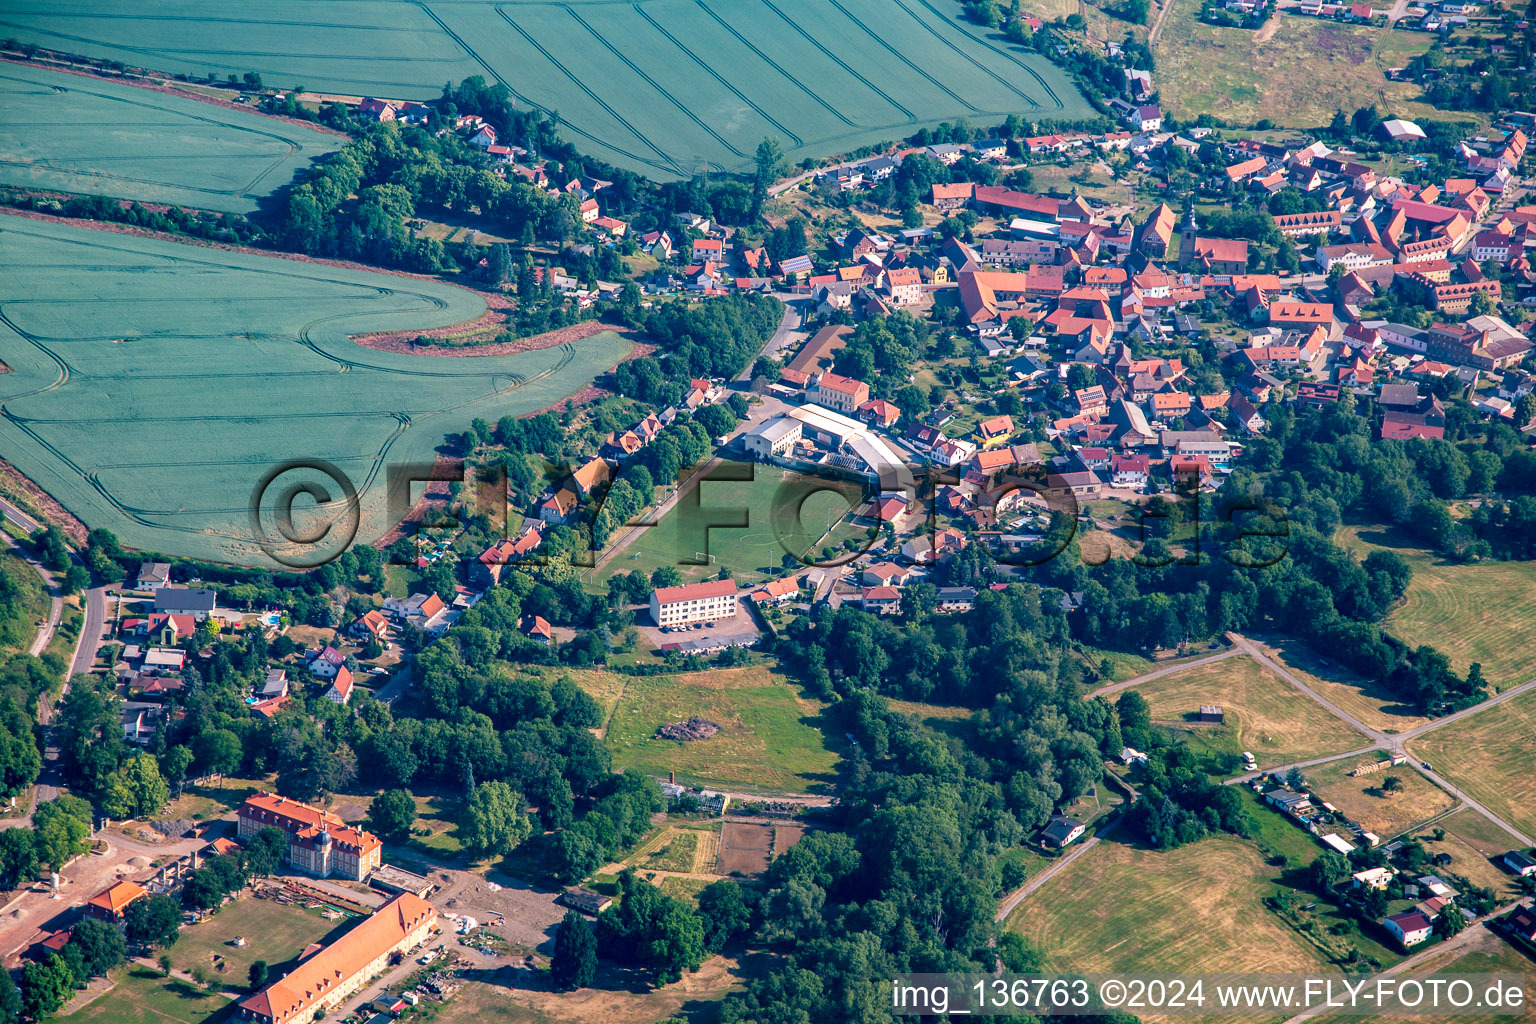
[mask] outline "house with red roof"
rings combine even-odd
[[[326,699],[343,706],[348,704],[354,688],[354,681],[352,672],[343,664],[338,670],[324,695]]]

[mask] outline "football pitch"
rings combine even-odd
[[[291,564],[318,549],[305,541],[335,519],[332,543],[351,527],[357,541],[373,541],[390,527],[390,467],[431,464],[447,434],[465,430],[472,419],[531,413],[581,389],[624,357],[629,343],[609,332],[563,346],[502,357],[443,359],[373,351],[353,344],[348,335],[378,330],[422,329],[470,320],[485,310],[473,292],[436,282],[77,228],[14,216],[0,216],[0,355],[10,372],[0,375],[0,439],[8,459],[90,526],[110,528],[129,546],[168,554],[255,565]],[[273,494],[287,496],[291,522],[252,521],[251,506],[258,492],[267,511],[282,507]],[[395,475],[395,510],[402,512],[403,476]]]
[[[1088,118],[1094,113],[1065,73],[1045,59],[961,18],[960,6],[949,0],[568,0],[463,2],[387,0],[270,0],[256,7],[214,9],[186,0],[149,0],[127,10],[113,0],[64,0],[51,4],[20,4],[0,13],[0,34],[57,49],[193,76],[260,73],[269,85],[384,98],[423,99],[437,96],[443,83],[476,75],[506,83],[523,103],[559,113],[560,129],[581,151],[660,179],[690,176],[707,168],[748,169],[760,139],[777,137],[791,162],[908,136],[919,127],[963,118],[980,127],[1014,112],[1031,120]]]
[[[342,137],[292,123],[153,90],[25,65],[0,64],[0,184],[96,195],[234,213],[254,212],[259,198],[290,182],[297,171],[344,143]]]

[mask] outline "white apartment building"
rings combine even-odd
[[[726,579],[656,589],[651,596],[650,605],[653,621],[659,626],[675,626],[728,618],[737,614],[738,590],[735,581]]]

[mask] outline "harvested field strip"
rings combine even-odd
[[[1271,766],[1356,749],[1363,745],[1363,736],[1292,686],[1246,656],[1238,656],[1177,672],[1134,687],[1150,704],[1153,719],[1195,744],[1226,753],[1252,752],[1261,766]],[[1193,722],[1201,705],[1216,704],[1223,708],[1225,721],[1217,726]]]
[[[1161,971],[1306,971],[1321,967],[1318,953],[1261,906],[1260,899],[1273,889],[1272,871],[1252,845],[1221,836],[1165,852],[1144,851],[1113,842],[1102,843],[1074,862],[1047,886],[1023,901],[1006,926],[1025,935],[1049,956],[1051,966],[1087,971],[1146,973]]]
[[[578,390],[623,357],[627,343],[611,333],[543,350],[467,362],[436,360],[364,349],[348,339],[348,332],[473,321],[485,308],[477,295],[444,284],[82,229],[22,218],[0,217],[0,274],[13,286],[0,307],[0,355],[16,372],[2,377],[0,431],[16,464],[91,526],[106,526],[134,547],[223,561],[270,564],[249,522],[253,491],[271,468],[320,459],[348,478],[358,493],[356,536],[369,541],[387,531],[391,508],[385,462],[430,463],[443,439],[475,418],[530,412]]]

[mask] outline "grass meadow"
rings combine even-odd
[[[5,64],[0,65],[0,184],[122,198],[233,213],[254,213],[259,199],[291,181],[296,172],[341,146],[343,137],[246,111],[233,110],[179,96],[42,68]]]
[[[1158,77],[1163,108],[1182,118],[1208,112],[1240,124],[1265,117],[1285,127],[1311,127],[1326,124],[1336,109],[1350,110],[1374,103],[1402,118],[1432,114],[1434,109],[1413,101],[1420,91],[1416,84],[1389,82],[1384,74],[1388,68],[1401,67],[1429,48],[1429,34],[1390,30],[1384,26],[1352,26],[1286,12],[1258,31],[1209,25],[1198,21],[1199,0],[1169,0],[1174,3],[1157,43]]]
[[[1335,806],[1352,820],[1359,822],[1386,841],[1455,806],[1455,799],[1407,765],[1387,769],[1353,778],[1348,773],[1360,764],[1376,760],[1368,756],[1358,760],[1350,759],[1316,766],[1305,771],[1309,789],[1317,796]],[[1388,776],[1397,778],[1401,788],[1394,791],[1382,790],[1382,783]]]
[[[1536,834],[1536,690],[1527,692],[1412,741],[1412,753],[1427,761],[1469,795],[1526,834]]]
[[[163,977],[159,971],[135,965],[113,971],[113,988],[71,1014],[52,1018],[60,1024],[201,1024],[212,1019],[231,1003],[223,994],[205,991],[186,980]]]
[[[616,769],[635,770],[662,777],[675,770],[679,783],[763,792],[803,792],[824,789],[832,780],[839,757],[820,730],[821,704],[800,696],[796,688],[763,665],[672,675],[626,677],[604,735]],[[684,743],[655,737],[658,727],[668,722],[683,721],[696,715],[721,725],[721,730],[708,739]],[[573,676],[580,685],[590,685],[590,674]]]
[[[1493,974],[1515,975],[1524,979],[1525,1007],[1500,1013],[1459,1012],[1453,1016],[1457,1024],[1507,1024],[1528,1014],[1528,1008],[1536,999],[1536,966],[1528,956],[1495,934],[1484,933],[1468,947],[1434,952],[1405,973],[1419,977],[1433,974],[1439,976]],[[1312,1019],[1318,1024],[1400,1024],[1411,1011],[1398,1009],[1397,1012],[1373,1016],[1341,1013],[1323,1014]]]
[[[470,291],[425,280],[192,246],[0,215],[0,276],[8,285],[0,336],[0,356],[13,370],[0,381],[6,412],[0,435],[9,460],[91,526],[110,528],[129,546],[176,555],[247,564],[272,564],[252,525],[249,507],[267,475],[301,460],[322,460],[348,479],[360,498],[352,516],[334,514],[345,507],[343,486],[326,468],[284,471],[263,494],[263,531],[268,538],[280,538],[271,512],[274,496],[300,483],[319,483],[332,504],[320,508],[306,495],[294,502],[295,527],[310,534],[334,519],[338,539],[355,519],[357,540],[372,541],[389,528],[391,465],[431,462],[448,434],[463,430],[473,418],[530,413],[576,392],[624,357],[629,343],[609,332],[568,345],[503,357],[440,359],[367,350],[351,342],[349,333],[453,324],[482,314],[483,301]]]
[[[1467,565],[1449,563],[1423,549],[1404,542],[1399,533],[1376,527],[1346,527],[1339,532],[1339,541],[1363,557],[1376,547],[1394,550],[1412,565],[1414,576],[1403,602],[1385,621],[1389,631],[1409,644],[1430,644],[1448,655],[1456,672],[1465,674],[1472,662],[1480,663],[1485,677],[1496,693],[1536,677],[1536,645],[1522,641],[1536,617],[1536,562],[1489,562]]]
[[[620,5],[594,0],[525,0],[492,4],[366,0],[348,4],[345,20],[299,0],[275,0],[235,16],[211,18],[174,0],[151,0],[128,13],[111,0],[67,0],[57,5],[7,13],[5,32],[16,39],[171,72],[218,76],[256,70],[271,84],[340,94],[422,99],[438,96],[442,83],[476,75],[504,80],[525,104],[559,112],[561,131],[582,151],[658,179],[687,177],[710,167],[747,170],[763,137],[777,138],[791,161],[847,151],[962,117],[973,124],[996,123],[1012,112],[1037,120],[1090,117],[1090,107],[1063,72],[1038,54],[1004,42],[1000,34],[969,23],[951,0],[652,0]]]
[[[1153,719],[1196,747],[1223,753],[1252,752],[1262,768],[1346,751],[1366,745],[1364,737],[1276,675],[1246,656],[1237,656],[1159,678],[1134,688],[1148,701]],[[1218,704],[1224,709],[1224,722],[1219,725],[1197,724],[1192,721],[1201,704]]]
[[[1398,700],[1384,687],[1372,680],[1365,679],[1332,659],[1321,656],[1302,641],[1287,637],[1267,636],[1262,639],[1269,654],[1296,676],[1363,724],[1390,733],[1400,732],[1427,723],[1430,719],[1418,713],[1414,707]]]
[[[187,972],[200,965],[232,988],[245,987],[249,966],[257,960],[266,961],[274,970],[274,977],[282,972],[277,969],[298,957],[309,944],[349,929],[354,921],[329,922],[318,913],[298,907],[245,896],[201,923],[183,927],[180,936],[168,951],[175,970]],[[246,946],[237,948],[229,943],[237,937],[246,938]],[[220,957],[226,966],[222,972],[215,969],[214,957]]]
[[[1235,971],[1303,972],[1323,966],[1319,954],[1258,902],[1274,889],[1275,872],[1251,844],[1220,836],[1169,851],[1144,850],[1117,842],[1102,842],[1021,903],[1005,926],[1024,935],[1046,954],[1049,966],[1089,972],[1143,973],[1172,970],[1184,973]]]
[[[592,581],[600,586],[612,574],[635,570],[648,575],[659,566],[674,565],[688,582],[715,577],[722,568],[729,568],[734,578],[743,584],[761,581],[780,572],[787,552],[820,561],[823,537],[831,526],[831,541],[856,536],[869,543],[869,531],[839,524],[839,520],[863,501],[862,488],[828,480],[824,481],[769,465],[726,463],[697,484],[663,516],[602,567]]]

